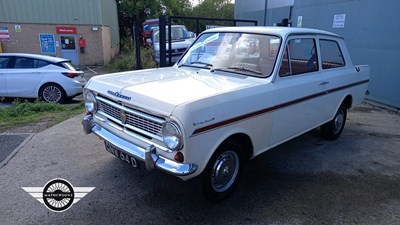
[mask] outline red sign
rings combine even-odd
[[[56,33],[59,34],[76,34],[77,32],[77,28],[75,27],[56,27]]]

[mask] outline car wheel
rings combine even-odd
[[[227,141],[221,145],[211,158],[206,167],[203,173],[203,192],[206,198],[212,202],[216,202],[226,198],[232,194],[235,187],[237,183],[242,169],[243,161],[243,150],[241,146],[236,143],[231,141]]]
[[[65,99],[66,95],[64,90],[60,85],[56,84],[47,84],[43,86],[42,86],[40,90],[39,95],[40,99],[46,101],[46,102],[59,103],[63,101]]]
[[[334,140],[338,139],[342,132],[344,128],[347,116],[347,108],[346,106],[342,104],[339,108],[335,116],[332,120],[325,124],[321,126],[321,136],[325,139],[330,140]]]

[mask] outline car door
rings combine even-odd
[[[321,68],[325,78],[325,84],[326,92],[328,93],[326,99],[329,106],[325,107],[327,117],[326,120],[331,119],[335,114],[339,106],[342,102],[345,96],[349,93],[349,89],[353,88],[353,94],[354,92],[354,87],[347,87],[345,86],[351,85],[359,81],[359,75],[353,66],[348,66],[353,64],[350,61],[350,59],[346,60],[342,52],[340,44],[341,43],[339,39],[321,37],[319,40],[319,46],[321,54]],[[361,92],[359,96],[364,96]]]
[[[322,121],[323,116],[321,115],[320,110],[324,105],[323,95],[325,90],[324,83],[324,78],[319,70],[318,59],[316,44],[316,40],[314,36],[295,36],[288,39],[282,59],[281,58],[280,68],[274,82],[275,96],[275,108],[272,133],[271,132],[270,146],[278,144],[319,125]]]
[[[8,65],[10,61],[10,57],[6,56],[1,56],[0,59],[0,97],[5,97],[7,96],[6,81],[6,76],[8,69]]]
[[[33,98],[38,97],[37,89],[40,84],[47,69],[45,65],[49,64],[45,61],[27,57],[16,57],[15,59],[14,66],[9,69],[7,73],[6,80],[6,84],[8,96],[13,97],[28,97]]]

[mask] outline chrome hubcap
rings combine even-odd
[[[45,101],[50,102],[58,102],[61,98],[62,94],[60,89],[58,87],[52,86],[47,86],[43,91],[43,97]]]
[[[342,110],[339,110],[339,111],[334,120],[334,132],[335,134],[338,133],[343,125],[344,120],[344,116]]]
[[[238,174],[239,168],[239,158],[236,152],[232,151],[226,151],[218,157],[212,168],[211,181],[213,189],[217,192],[221,192],[225,191],[232,186]]]

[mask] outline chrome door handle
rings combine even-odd
[[[323,82],[319,84],[319,85],[323,86],[321,85],[326,85],[330,83],[327,81],[323,81]]]

